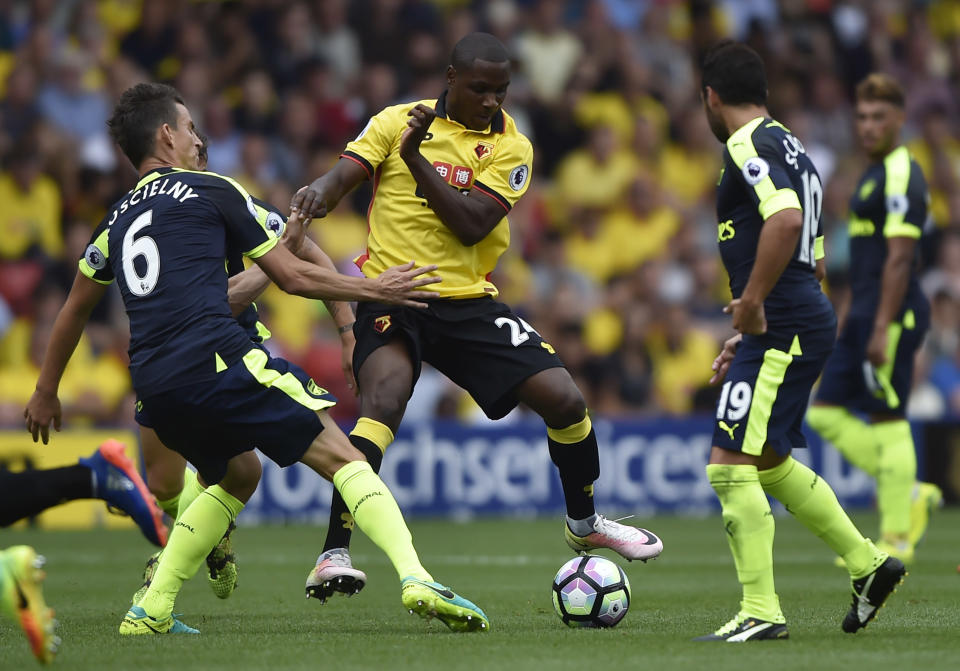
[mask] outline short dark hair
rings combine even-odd
[[[729,40],[724,40],[712,46],[704,55],[701,66],[701,79],[703,90],[709,87],[715,91],[724,104],[733,105],[750,104],[765,105],[767,100],[767,82],[764,64],[759,54],[747,45]]]
[[[502,43],[492,34],[480,32],[474,32],[465,36],[454,46],[451,56],[451,65],[457,70],[468,70],[472,68],[475,61],[480,60],[495,63],[509,62],[510,58],[508,51]]]
[[[905,97],[903,89],[895,79],[887,74],[875,72],[870,74],[857,85],[855,93],[857,102],[887,102],[901,108],[905,107]]]
[[[177,128],[177,115],[176,104],[185,104],[179,92],[171,86],[157,83],[140,83],[124,91],[115,107],[112,115],[107,122],[111,136],[136,168],[154,151],[156,129],[164,124]]]

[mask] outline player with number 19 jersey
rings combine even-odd
[[[725,145],[723,169],[717,191],[718,243],[734,299],[741,296],[753,268],[764,220],[788,208],[802,210],[802,229],[794,254],[763,303],[768,332],[760,335],[744,335],[721,389],[713,445],[758,456],[768,441],[779,454],[788,454],[792,448],[806,447],[801,425],[811,390],[833,347],[837,320],[831,304],[822,291],[815,273],[817,260],[824,256],[820,219],[823,189],[817,171],[800,141],[782,123],[759,116],[732,133]]]
[[[732,296],[738,299],[746,285],[752,270],[761,230],[765,219],[784,209],[795,208],[803,211],[803,226],[795,254],[763,303],[769,330],[794,330],[820,326],[827,327],[836,317],[815,276],[816,261],[823,256],[823,241],[820,217],[824,192],[818,173],[799,140],[780,123],[771,119],[758,117],[733,133],[726,143],[723,156],[723,169],[717,191],[718,238],[721,257],[728,273]]]
[[[139,398],[213,379],[219,371],[239,361],[252,347],[251,336],[232,314],[227,300],[228,258],[236,260],[237,252],[254,259],[271,250],[279,238],[246,192],[235,180],[212,173],[163,168],[145,174],[134,188],[114,205],[95,231],[79,266],[81,273],[102,285],[117,280],[130,321],[130,369],[133,385]],[[212,235],[209,228],[221,229]]]

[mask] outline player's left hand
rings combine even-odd
[[[732,315],[733,327],[742,334],[760,335],[766,332],[767,325],[763,303],[745,303],[740,299],[733,299],[724,309],[725,313]]]
[[[297,254],[302,247],[307,228],[312,220],[304,211],[293,210],[287,219],[281,241],[292,253]]]
[[[61,430],[61,404],[56,394],[51,394],[36,390],[29,400],[24,412],[25,424],[27,429],[31,434],[34,442],[38,442],[38,435],[44,445],[48,444],[49,438],[49,426],[52,420],[56,432]]]
[[[724,342],[723,349],[713,362],[712,367],[714,374],[708,382],[712,385],[721,382],[724,378],[735,356],[737,348],[742,340],[742,334],[738,333]]]
[[[868,342],[866,352],[866,357],[874,367],[879,367],[887,362],[887,329],[874,329],[874,330]]]
[[[309,185],[300,188],[292,197],[290,206],[292,214],[301,213],[309,223],[311,218],[321,218],[327,216],[327,207],[326,198],[323,192],[323,183],[322,178],[318,178]]]
[[[417,155],[422,142],[425,138],[428,130],[436,115],[435,110],[423,104],[418,104],[408,112],[409,119],[407,123],[408,127],[402,132],[399,151],[401,158],[406,160]]]

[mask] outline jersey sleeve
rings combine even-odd
[[[394,107],[388,107],[371,118],[357,137],[347,145],[340,157],[351,160],[363,167],[367,174],[367,179],[371,179],[377,167],[388,155],[398,134],[405,125],[404,118],[399,115],[402,108]]]
[[[507,213],[526,191],[529,186],[532,170],[533,153],[531,144],[526,137],[518,133],[515,137],[507,137],[502,140],[491,163],[477,176],[473,188],[497,201]]]
[[[927,216],[926,184],[920,169],[912,160],[906,147],[901,146],[892,152],[884,159],[885,177],[884,198],[886,214],[883,231],[884,237],[906,237],[920,239]]]
[[[272,235],[277,238],[281,238],[285,230],[286,218],[280,210],[271,204],[255,197],[252,197],[252,201],[257,212],[257,221]]]
[[[228,237],[241,251],[243,255],[252,259],[258,258],[269,251],[277,244],[279,237],[270,231],[267,227],[268,220],[266,216],[261,217],[252,198],[241,185],[231,178],[211,173],[212,180],[208,187],[212,190],[211,199],[220,212],[225,222]]]
[[[786,155],[783,149],[761,134],[755,145],[753,132],[760,124],[749,124],[733,134],[727,142],[727,149],[731,157],[754,200],[761,216],[765,220],[784,209],[795,209],[802,210],[799,197],[793,186],[788,170],[793,170],[786,162]]]
[[[110,228],[105,218],[95,230],[83,255],[79,260],[78,265],[79,271],[88,278],[98,283],[106,285],[112,283],[116,277],[109,262],[109,236]]]

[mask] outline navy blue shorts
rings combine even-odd
[[[302,369],[280,358],[271,358],[263,348],[253,347],[241,360],[219,372],[210,382],[175,389],[138,400],[136,417],[138,424],[154,429],[165,446],[178,452],[194,465],[207,485],[218,483],[225,475],[228,461],[236,455],[257,448],[281,467],[289,466],[300,459],[323,428],[317,412],[336,405],[336,399],[317,385]]]
[[[779,455],[788,455],[792,449],[808,446],[802,431],[802,423],[813,387],[834,345],[836,324],[834,320],[828,327],[797,333],[769,332],[759,336],[745,335],[726,374],[717,408],[713,446],[759,456],[768,442]]]
[[[906,310],[901,318],[888,326],[888,362],[879,368],[873,367],[866,358],[866,348],[873,330],[873,317],[852,315],[848,318],[832,355],[827,362],[816,398],[824,403],[846,407],[862,413],[904,416],[913,378],[915,354],[921,345],[929,325],[929,310],[922,306],[912,310]]]
[[[400,336],[406,340],[414,370],[414,385],[419,376],[422,361],[429,363],[469,393],[490,419],[498,419],[509,413],[518,403],[515,390],[520,383],[542,370],[564,366],[551,346],[528,324],[505,305],[489,297],[431,301],[425,310],[370,302],[359,302],[354,330],[356,341],[353,362],[354,370],[359,372],[366,358],[380,347]]]

